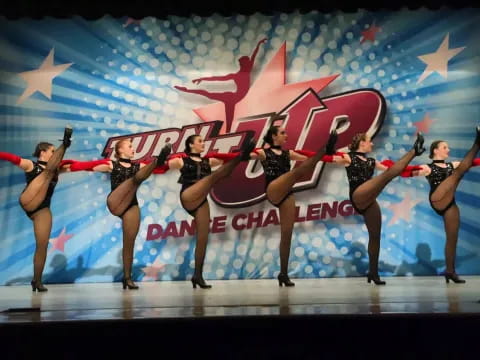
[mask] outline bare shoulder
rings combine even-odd
[[[26,172],[29,172],[33,170],[34,166],[33,161],[29,159],[25,159],[23,157],[18,165],[20,168]]]

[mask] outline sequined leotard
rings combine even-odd
[[[363,153],[354,152],[350,152],[349,155],[351,159],[350,165],[346,167],[346,170],[350,188],[349,193],[350,200],[353,206],[359,213],[365,212],[357,208],[353,201],[352,196],[355,190],[361,185],[365,182],[372,178],[375,168],[376,160],[373,158],[366,158],[367,160],[363,160],[358,156],[364,156]]]
[[[280,176],[286,173],[291,170],[290,163],[290,154],[289,150],[282,150],[281,154],[277,155],[271,148],[267,148],[269,149],[264,149],[266,159],[261,161],[264,170],[266,183],[265,184],[265,188],[267,188],[269,184]],[[292,192],[290,191],[279,203],[275,204],[271,203],[275,206],[280,206],[283,202]]]
[[[110,175],[111,183],[111,190],[112,192],[122,183],[126,180],[133,177],[140,169],[140,163],[131,163],[131,167],[126,167],[120,164],[120,161],[112,161],[113,168]],[[138,204],[138,200],[136,194],[135,194],[134,198],[124,213],[133,206]],[[124,215],[122,214],[120,217]]]
[[[58,181],[58,174],[50,181],[48,189],[45,198],[39,206],[39,207],[32,211],[25,211],[27,216],[31,217],[34,213],[44,208],[50,208],[51,199],[53,195],[55,187]],[[45,170],[38,162],[34,162],[34,167],[30,172],[26,172],[25,174],[27,185],[24,190],[24,191],[31,182]]]
[[[178,180],[178,183],[182,184],[182,189],[181,187],[180,194],[181,194],[189,187],[194,184],[199,180],[211,174],[211,167],[208,159],[202,158],[201,161],[197,161],[193,160],[190,156],[186,156],[188,157],[183,158],[183,166],[180,170],[181,175]],[[206,198],[196,209],[190,210],[186,209],[182,202],[182,205],[184,208],[190,215],[194,216],[196,210],[202,206],[207,200]]]
[[[431,168],[431,173],[426,177],[430,185],[430,189],[429,200],[432,207],[434,211],[438,214],[443,216],[443,215],[451,206],[455,204],[455,198],[450,202],[445,209],[439,210],[434,208],[431,201],[431,197],[434,192],[440,184],[442,182],[449,176],[453,173],[454,169],[452,162],[446,163],[446,167],[438,166],[433,162],[427,165]]]

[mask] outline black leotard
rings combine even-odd
[[[349,183],[349,194],[350,200],[353,206],[359,213],[363,213],[365,209],[361,210],[357,208],[352,198],[354,191],[361,185],[365,182],[372,178],[374,173],[376,161],[374,158],[366,158],[366,160],[362,160],[359,156],[364,156],[363,153],[354,152],[350,152],[349,155],[351,159],[350,165],[346,167],[347,176]]]
[[[448,204],[446,208],[439,210],[434,208],[431,201],[431,197],[433,193],[437,188],[440,184],[442,182],[449,176],[453,173],[454,169],[452,162],[446,163],[447,167],[441,167],[436,165],[433,162],[427,165],[431,168],[431,173],[426,177],[430,185],[429,200],[433,210],[438,214],[442,216],[449,208],[455,204],[455,198]]]
[[[126,180],[133,177],[140,169],[140,163],[131,163],[131,167],[126,167],[120,164],[120,161],[112,161],[113,168],[110,175],[111,185],[111,193],[121,184]],[[133,206],[138,205],[138,201],[136,193],[130,204],[125,211],[120,217]]]
[[[178,183],[182,184],[182,189],[181,187],[180,194],[181,194],[189,187],[196,183],[199,180],[211,174],[211,167],[208,159],[202,158],[201,157],[201,161],[197,161],[193,160],[190,156],[186,156],[188,157],[183,158],[183,166],[180,170],[180,176],[178,180]],[[199,206],[192,210],[187,210],[181,201],[183,208],[192,216],[194,216],[197,209],[201,207],[207,200],[207,198],[206,197],[202,203]]]
[[[42,202],[35,210],[31,211],[25,211],[28,217],[30,217],[36,212],[44,208],[49,208],[54,191],[58,181],[58,173],[51,181],[44,200]],[[26,172],[25,174],[27,185],[24,190],[25,192],[26,187],[38,176],[45,170],[38,162],[33,162],[34,167],[30,172]]]
[[[286,173],[291,170],[290,161],[290,154],[289,150],[282,150],[280,155],[277,154],[270,148],[264,150],[266,159],[261,161],[261,165],[263,166],[265,177],[265,190],[270,183],[282,175]],[[279,203],[275,204],[271,203],[278,208],[290,195],[292,192],[291,190]]]

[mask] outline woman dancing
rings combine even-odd
[[[220,180],[229,176],[240,161],[248,161],[251,152],[254,148],[255,143],[249,140],[252,134],[244,142],[240,154],[222,154],[234,156],[221,156],[221,154],[209,154],[205,157],[201,157],[201,153],[204,151],[205,145],[203,138],[198,135],[191,135],[186,139],[184,153],[170,159],[167,163],[168,168],[180,170],[181,175],[178,181],[182,186],[180,192],[180,200],[183,207],[195,220],[196,232],[197,239],[195,251],[195,267],[194,274],[191,280],[194,289],[198,285],[203,289],[211,288],[211,285],[207,285],[203,278],[202,272],[208,239],[209,232],[210,212],[207,196],[215,184]],[[210,168],[221,165],[218,169],[212,172]],[[230,159],[227,163],[220,159]]]
[[[381,210],[376,200],[387,184],[396,177],[403,174],[405,176],[405,171],[410,170],[409,176],[412,170],[406,167],[414,157],[422,154],[426,150],[423,146],[425,140],[420,132],[412,149],[408,152],[396,163],[388,162],[389,161],[380,163],[373,158],[367,157],[367,153],[372,151],[373,143],[370,137],[365,133],[361,133],[354,136],[352,142],[349,146],[350,152],[342,157],[334,156],[334,162],[344,164],[346,168],[347,175],[349,183],[349,196],[353,207],[363,216],[369,235],[368,249],[369,259],[369,271],[367,275],[367,280],[369,284],[372,280],[376,285],[384,285],[387,283],[381,280],[378,274],[378,264],[380,248],[381,230]],[[375,168],[384,172],[377,176],[373,176]]]
[[[131,141],[127,139],[119,140],[115,145],[115,151],[116,161],[106,160],[106,159],[88,162],[73,162],[70,166],[70,171],[92,170],[96,172],[109,172],[111,181],[111,192],[107,198],[107,206],[112,214],[119,217],[122,221],[123,243],[122,255],[123,261],[123,289],[138,289],[138,287],[131,278],[135,239],[138,233],[140,224],[140,211],[136,194],[137,190],[141,183],[147,179],[157,167],[163,165],[171,150],[170,144],[165,146],[156,160],[148,163],[131,162],[134,155],[134,151]]]
[[[455,193],[460,181],[465,173],[473,165],[480,165],[480,159],[474,159],[480,148],[480,127],[477,126],[475,142],[465,156],[462,161],[458,161],[446,162],[450,150],[447,142],[442,140],[436,140],[431,144],[429,157],[433,160],[430,164],[422,165],[422,169],[418,171],[414,171],[413,175],[422,176],[426,176],[430,186],[429,200],[432,208],[438,215],[442,216],[446,235],[445,253],[446,265],[444,276],[447,283],[451,280],[455,283],[465,283],[465,280],[459,278],[455,270],[456,249],[457,245],[460,221],[460,216],[459,209],[455,201]]]
[[[314,153],[309,157],[297,150],[286,150],[281,147],[286,143],[288,137],[284,128],[277,126],[271,126],[264,138],[264,142],[268,144],[268,148],[256,150],[251,156],[252,159],[259,159],[264,169],[266,184],[266,194],[267,198],[271,204],[279,208],[280,218],[280,272],[278,276],[279,286],[294,286],[295,284],[289,279],[288,272],[288,267],[292,234],[295,218],[295,200],[292,189],[296,182],[306,175],[313,172],[318,162],[326,160],[325,154],[333,154],[337,136],[335,132],[331,134],[326,146]],[[290,168],[290,161],[304,161],[300,166],[293,169]]]
[[[54,190],[58,180],[58,174],[67,170],[59,168],[66,150],[71,144],[72,129],[68,126],[64,132],[64,136],[61,144],[56,150],[53,144],[46,142],[41,142],[36,146],[33,156],[37,158],[37,161],[22,158],[16,155],[4,152],[0,152],[0,159],[8,161],[24,170],[27,184],[20,197],[19,201],[22,208],[33,223],[36,245],[33,260],[34,274],[31,282],[32,290],[42,292],[49,291],[42,283],[42,276],[47,254],[48,243],[50,236],[52,225],[52,214],[50,210],[50,205]]]

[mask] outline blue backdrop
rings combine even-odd
[[[202,119],[193,110],[212,104],[213,100],[176,91],[174,85],[193,86],[191,80],[203,76],[222,75],[237,71],[237,59],[252,52],[259,39],[269,38],[260,49],[252,75],[252,83],[282,46],[286,43],[286,83],[293,83],[340,74],[319,93],[320,98],[361,88],[372,88],[381,92],[386,100],[387,111],[383,125],[374,140],[376,157],[398,158],[412,145],[416,130],[424,131],[428,144],[435,139],[445,139],[450,143],[452,159],[460,159],[471,145],[480,111],[479,89],[480,83],[480,11],[476,9],[460,10],[337,13],[323,14],[318,12],[224,17],[220,16],[137,20],[106,17],[96,21],[87,21],[82,18],[0,21],[0,151],[10,151],[28,159],[38,141],[49,141],[57,144],[65,124],[74,126],[74,140],[65,157],[82,160],[100,158],[108,139],[112,137],[202,123]],[[88,173],[63,174],[51,203],[54,220],[45,273],[45,282],[88,282],[117,280],[121,275],[121,228],[119,220],[108,212],[105,201],[110,188],[108,175]],[[428,202],[428,184],[424,178],[394,180],[379,198],[383,216],[383,225],[380,269],[384,275],[431,275],[444,270],[444,235],[442,219],[432,211]],[[181,207],[178,198],[177,173],[151,177],[139,190],[142,223],[135,247],[134,276],[136,280],[184,280],[193,273],[194,235],[172,236],[151,241],[147,240],[148,226],[191,220]],[[361,216],[337,216],[296,223],[292,244],[290,275],[295,277],[363,276],[368,266],[366,249],[368,236]],[[267,212],[274,208],[265,202],[241,209],[224,208],[211,202],[213,216],[227,216],[225,231],[211,235],[205,266],[205,279],[269,278],[278,274],[278,226],[272,225],[243,230],[235,230],[228,221],[237,214]],[[0,285],[30,282],[34,244],[32,225],[17,202],[25,183],[23,171],[3,161],[0,165]],[[461,212],[461,227],[458,247],[457,272],[465,274],[480,274],[480,253],[478,212],[480,173],[475,167],[464,178],[457,192],[457,199]],[[317,188],[296,193],[297,202],[302,212],[310,204],[348,200],[348,189],[344,169],[329,165],[325,170]],[[202,83],[200,87],[212,90],[227,89],[223,85]],[[426,163],[429,158],[425,155],[413,162]]]

